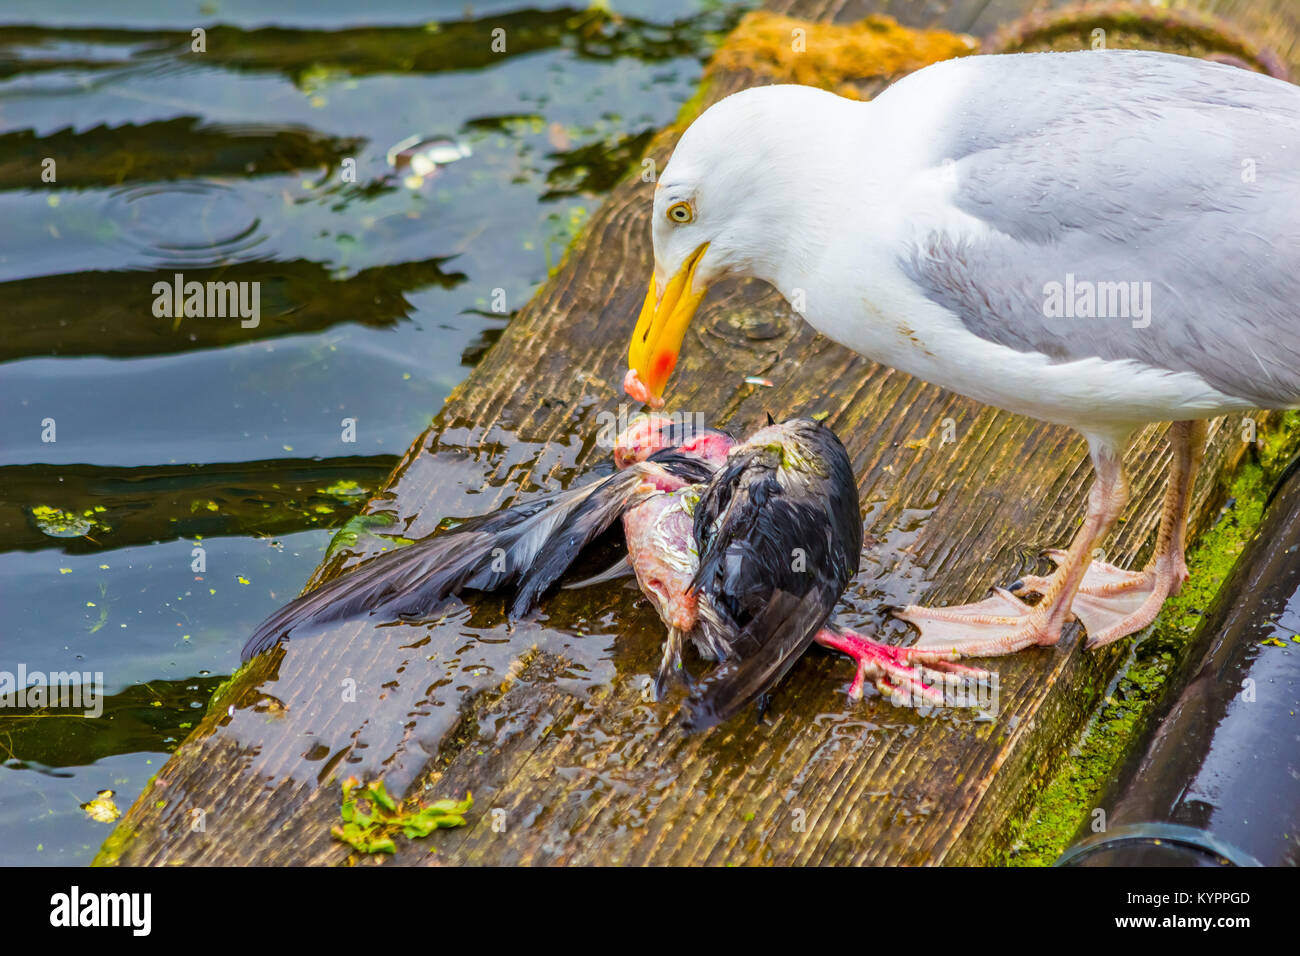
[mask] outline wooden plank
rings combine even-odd
[[[1127,649],[1127,643],[1085,654],[1072,633],[1059,646],[996,660],[1001,705],[992,720],[962,710],[922,715],[878,699],[846,700],[852,666],[828,652],[806,654],[779,687],[766,725],[738,719],[706,735],[686,737],[671,725],[675,707],[645,701],[642,688],[657,664],[663,628],[634,590],[619,583],[554,595],[538,618],[507,625],[498,600],[451,608],[440,625],[383,627],[354,622],[267,654],[240,674],[128,813],[98,859],[103,863],[340,864],[349,852],[328,835],[339,814],[339,778],[384,776],[392,792],[441,797],[475,792],[469,826],[399,847],[402,863],[784,863],[918,864],[978,861],[1075,736]],[[841,619],[905,639],[903,626],[883,619],[878,606],[908,600],[951,602],[978,598],[991,583],[1012,581],[1041,547],[1065,543],[1080,521],[1091,476],[1082,441],[1070,432],[993,410],[871,363],[815,335],[767,288],[747,281],[718,287],[695,322],[669,404],[745,433],[766,417],[825,411],[855,460],[869,539]],[[560,487],[606,454],[596,437],[617,407],[626,339],[650,270],[648,185],[634,180],[617,187],[557,275],[522,312],[405,457],[372,509],[394,510],[409,537],[431,533],[443,517],[482,513],[538,488]],[[1129,453],[1134,498],[1108,556],[1122,564],[1143,561],[1150,550],[1168,455],[1157,428],[1142,433]],[[1203,527],[1216,502],[1221,479],[1245,448],[1232,422],[1215,424],[1196,498],[1193,525]],[[978,19],[985,0],[971,0],[936,13],[923,2],[886,7],[906,24],[966,29]],[[881,8],[878,4],[775,0],[768,10],[845,23]],[[713,76],[709,100],[759,79],[741,70]],[[677,133],[668,130],[650,149],[662,167]],[[753,373],[778,383],[770,390],[742,384]],[[339,572],[343,561],[319,568],[316,582]],[[1028,6],[999,0],[1007,16]]]

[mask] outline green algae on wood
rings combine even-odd
[[[1215,524],[1196,539],[1187,556],[1190,577],[1181,592],[1167,602],[1149,634],[1134,645],[1125,666],[1112,683],[1112,689],[1089,720],[1078,743],[1047,782],[1034,805],[1005,841],[994,846],[986,862],[990,865],[1040,866],[1053,864],[1069,845],[1136,739],[1144,723],[1158,703],[1162,689],[1182,659],[1182,653],[1195,634],[1203,612],[1216,597],[1246,545],[1262,521],[1265,502],[1289,456],[1300,451],[1300,413],[1290,412],[1258,435],[1258,460],[1245,462],[1230,484],[1227,506]]]

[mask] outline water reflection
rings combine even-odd
[[[493,0],[467,18],[460,4],[288,2],[270,26],[259,4],[228,0],[213,14],[147,2],[107,14],[99,4],[73,0],[58,7],[14,0],[0,22],[0,323],[0,589],[8,618],[0,658],[103,670],[124,701],[144,682],[159,688],[199,660],[215,674],[233,665],[246,632],[301,584],[363,499],[328,491],[357,486],[375,493],[392,463],[536,288],[605,191],[636,163],[651,131],[669,123],[692,90],[709,46],[740,10],[708,1],[632,2],[624,14],[570,7],[517,9]],[[6,862],[87,861],[104,833],[78,807],[105,788],[127,805],[193,721],[193,700],[169,693],[149,700],[149,723],[135,702],[113,710],[117,734],[98,726],[67,734],[27,720],[0,775],[0,841]],[[255,327],[230,317],[155,315],[153,287],[179,273],[186,281],[258,284],[261,316]],[[387,149],[414,136],[465,143],[467,155],[410,190],[387,160]],[[428,502],[427,521],[480,511],[528,456],[572,453],[510,444],[498,485],[457,487],[452,467],[445,499]],[[87,513],[95,518],[88,533],[56,538],[39,516]],[[575,681],[606,672],[608,647],[593,639],[574,666]],[[197,581],[189,556],[196,541],[207,544],[216,564]],[[498,646],[484,631],[480,668],[499,680]],[[56,766],[71,777],[53,790],[38,769]],[[506,50],[492,50],[493,29],[506,30]],[[205,29],[203,52],[194,50],[194,27]],[[363,536],[358,550],[385,546]]]

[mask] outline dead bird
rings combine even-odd
[[[931,683],[941,670],[982,678],[984,672],[951,663],[944,655],[892,647],[843,629],[826,626],[835,605],[858,567],[863,535],[859,498],[848,454],[832,430],[809,418],[762,427],[745,442],[730,447],[717,472],[706,482],[666,488],[623,514],[631,567],[669,631],[655,687],[661,699],[673,674],[682,674],[681,646],[688,638],[704,658],[720,662],[699,687],[692,686],[695,702],[685,727],[696,731],[720,723],[772,688],[814,641],[846,654],[859,664],[850,695],[860,697],[865,680],[871,676],[883,693],[905,692],[912,698],[938,704],[943,696]],[[717,444],[705,461],[717,460]]]
[[[707,678],[686,725],[694,730],[721,722],[775,685],[817,636],[858,566],[863,534],[857,491],[847,452],[829,429],[807,418],[761,428],[746,441],[731,448],[724,463],[707,483],[689,485],[648,500],[623,516],[630,558],[640,583],[669,629],[657,687],[661,697],[669,676],[680,671],[682,639],[690,639],[703,657],[720,663]]]
[[[582,552],[621,516],[628,549],[627,560],[578,586],[632,573],[670,631],[656,684],[661,699],[673,675],[681,675],[695,692],[688,728],[703,729],[729,717],[775,685],[812,641],[850,655],[859,666],[850,694],[858,698],[868,677],[885,693],[900,691],[935,704],[943,697],[931,684],[939,671],[982,673],[950,663],[942,653],[891,647],[849,631],[823,627],[857,566],[863,536],[858,497],[847,454],[830,429],[805,418],[763,428],[741,445],[724,432],[653,415],[636,420],[614,443],[615,473],[578,488],[555,492],[467,522],[422,542],[378,556],[289,603],[261,624],[242,650],[245,662],[297,632],[366,614],[386,621],[422,619],[462,592],[515,589],[509,612],[515,618],[525,616]],[[697,688],[681,666],[681,649],[686,638],[718,665]]]

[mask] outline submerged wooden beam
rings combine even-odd
[[[331,864],[350,858],[329,831],[339,818],[341,778],[381,778],[409,799],[475,795],[468,826],[397,845],[403,863],[920,864],[981,861],[1078,732],[1127,650],[1127,642],[1085,654],[1072,630],[1059,646],[997,660],[996,710],[919,713],[878,698],[849,702],[850,663],[829,653],[809,652],[779,686],[766,724],[740,717],[709,733],[687,738],[675,724],[676,704],[648,702],[643,690],[658,661],[663,630],[652,610],[624,582],[552,595],[536,618],[509,625],[497,598],[451,607],[439,624],[378,626],[358,621],[283,646],[236,674],[200,725],[136,802],[98,858],[101,863]],[[882,603],[968,601],[1020,574],[1039,549],[1068,541],[1083,512],[1091,475],[1082,441],[1070,432],[996,411],[864,360],[816,335],[769,288],[747,281],[715,289],[690,334],[669,406],[744,433],[772,415],[825,413],[854,458],[869,539],[840,618],[906,640],[905,630],[879,613]],[[618,409],[626,338],[650,272],[649,184],[634,179],[616,188],[558,273],[527,306],[402,461],[372,510],[396,511],[406,536],[429,535],[444,517],[483,513],[537,489],[561,486],[608,455],[598,439]],[[1168,455],[1158,429],[1149,429],[1129,450],[1134,499],[1107,556],[1121,564],[1141,562],[1150,551]],[[1193,510],[1195,529],[1211,519],[1223,478],[1246,448],[1237,422],[1215,422]],[[908,25],[989,30],[986,0],[955,3],[936,20],[920,0],[888,9]],[[775,0],[768,11],[846,23],[878,10],[878,4]],[[773,77],[762,58],[711,71],[704,101]],[[871,96],[894,75],[835,77]],[[954,41],[891,33],[920,55]],[[650,152],[662,169],[679,129],[657,137]],[[1003,16],[1019,15],[1030,3],[997,0]],[[340,572],[338,561],[321,566],[313,583]],[[750,374],[771,379],[773,389],[744,384]]]

